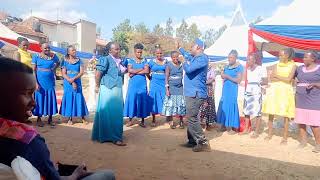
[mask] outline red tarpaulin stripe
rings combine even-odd
[[[308,40],[292,38],[278,35],[263,31],[255,29],[256,28],[250,28],[251,31],[257,35],[269,41],[273,42],[286,46],[299,49],[308,50],[316,50],[320,51],[320,41],[318,40]]]
[[[36,52],[41,52],[41,49],[39,44],[37,43],[30,43],[29,46],[29,50]],[[18,44],[17,40],[10,39],[6,38],[0,37],[0,41],[1,40],[5,42],[9,43],[15,46],[18,46]]]

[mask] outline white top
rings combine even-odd
[[[262,79],[266,77],[267,77],[267,73],[266,69],[260,66],[257,66],[253,71],[248,68],[247,71],[247,85],[246,92],[252,94],[260,94],[261,92],[261,87]]]

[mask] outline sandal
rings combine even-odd
[[[126,143],[124,143],[121,141],[117,141],[112,143],[118,146],[126,146]]]
[[[41,121],[37,121],[37,126],[40,127],[44,127],[44,123],[40,120]]]
[[[280,145],[287,145],[287,140],[286,139],[282,139],[280,143]]]
[[[67,124],[69,125],[73,125],[73,121],[72,120],[68,120]]]
[[[250,137],[253,139],[255,139],[259,137],[259,134],[254,132]]]
[[[186,128],[185,127],[183,122],[180,122],[179,128],[182,129]]]
[[[302,149],[306,147],[307,146],[307,142],[300,142],[300,143],[297,147],[297,149]]]
[[[140,122],[139,125],[140,127],[145,128],[146,128],[146,125],[144,123]]]
[[[89,123],[87,120],[83,119],[82,118],[82,123],[86,125],[90,124]]]
[[[176,129],[176,126],[174,122],[172,120],[170,123],[170,128],[172,129]]]
[[[272,136],[268,136],[270,135],[267,136],[263,139],[266,141],[270,141],[272,138]]]
[[[155,122],[152,122],[151,125],[151,127],[156,127],[157,126]]]
[[[133,121],[129,121],[126,125],[128,127],[130,127],[134,125],[134,122]]]
[[[316,144],[314,149],[311,151],[315,153],[320,153],[320,144]]]
[[[47,123],[49,124],[51,128],[55,128],[56,126],[57,125],[53,122],[51,121]]]

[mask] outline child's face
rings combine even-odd
[[[171,58],[173,63],[177,64],[179,61],[179,54],[177,53],[173,53],[175,54],[172,54]]]
[[[1,99],[0,106],[0,112],[2,117],[7,119],[21,122],[25,122],[32,114],[31,112],[35,105],[35,101],[33,95],[36,87],[36,83],[35,78],[33,74],[13,72],[8,75],[13,83],[6,83],[7,88],[0,95]]]

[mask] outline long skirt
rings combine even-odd
[[[100,88],[95,116],[94,121],[92,133],[92,140],[97,141],[102,143],[105,142],[111,142],[122,141],[123,129],[123,102],[122,87],[115,87],[110,89],[103,85],[101,85]]]
[[[212,125],[215,123],[216,123],[216,115],[215,100],[213,86],[212,84],[208,85],[207,86],[208,97],[207,98],[201,106],[199,112],[198,117],[202,120],[201,124]]]

